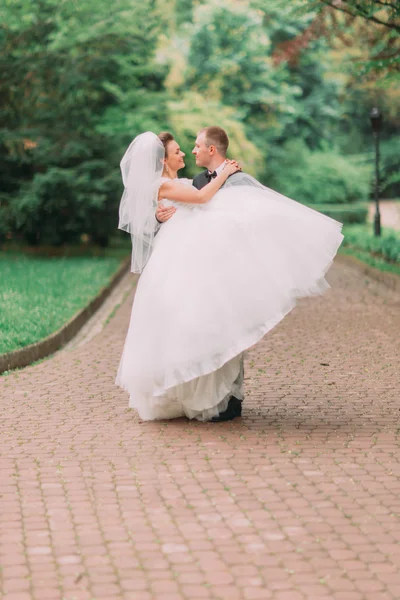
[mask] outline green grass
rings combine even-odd
[[[58,329],[89,302],[109,281],[120,265],[123,257],[127,255],[125,244],[122,248],[107,249],[101,252],[104,256],[56,257],[34,257],[18,252],[5,252],[0,254],[0,354],[12,351],[41,340]]]
[[[353,256],[358,259],[367,264],[381,271],[386,272],[392,273],[400,276],[400,265],[395,264],[387,262],[381,258],[373,257],[369,252],[346,247],[342,247],[339,252],[341,254]]]
[[[400,232],[389,228],[382,228],[381,236],[376,237],[373,233],[373,225],[369,223],[364,225],[345,225],[343,229],[344,239],[343,245],[340,249],[340,253],[353,256],[371,266],[383,271],[400,275]]]

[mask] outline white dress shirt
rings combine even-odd
[[[215,169],[215,173],[216,171],[217,175],[219,175],[223,169],[226,163],[226,160],[225,160]],[[211,175],[214,171],[207,170],[209,171],[207,172]]]

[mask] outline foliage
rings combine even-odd
[[[374,23],[400,32],[400,26],[398,22],[400,15],[400,5],[394,0],[343,0],[336,2],[333,0],[319,0],[319,2],[335,10],[340,11],[352,17],[360,17]]]
[[[14,232],[19,233],[30,243],[60,243],[74,241],[84,232],[105,244],[109,234],[115,227],[120,188],[118,162],[125,146],[145,126],[155,128],[163,110],[162,84],[164,73],[152,63],[159,19],[153,8],[153,0],[144,0],[139,4],[118,0],[111,11],[105,3],[88,0],[82,3],[43,0],[33,3],[23,0],[5,3],[0,35],[5,57],[0,92],[0,167],[3,175],[0,211],[0,222],[5,218]]]
[[[273,67],[271,55],[271,44],[258,13],[245,6],[232,7],[221,7],[218,2],[214,5],[202,6],[197,10],[191,33],[187,72],[185,78],[186,84],[211,98],[223,100],[225,105],[232,106],[240,105],[243,121],[262,115],[264,121],[273,106],[276,114],[283,114],[290,109],[290,102],[300,90],[288,84],[284,67]]]
[[[360,81],[360,74],[367,78],[372,74],[374,78],[378,78],[382,75],[387,78],[400,71],[400,8],[397,2],[389,0],[342,0],[338,2],[334,0],[295,0],[292,4],[292,11],[314,11],[319,16],[325,32],[332,43],[338,42],[345,47],[352,59],[344,68],[353,71],[355,79]]]
[[[262,157],[259,150],[246,136],[244,126],[238,118],[234,109],[209,99],[198,93],[188,92],[175,101],[170,101],[169,105],[171,126],[182,148],[189,154],[193,148],[198,131],[206,124],[210,114],[218,114],[218,124],[229,131],[229,156],[238,158],[244,171],[256,176],[262,169]],[[191,163],[187,160],[185,161],[189,164],[186,175],[194,176],[197,172]]]
[[[384,115],[382,135],[382,194],[400,194],[396,137],[400,124],[400,93],[398,83],[399,36],[395,27],[385,27],[369,17],[393,22],[397,14],[391,0],[378,12],[376,0],[341,1],[340,6],[350,6],[364,16],[351,17],[319,0],[277,0],[273,3],[257,0],[155,0],[115,0],[112,6],[104,0],[67,1],[49,0],[0,0],[2,11],[0,31],[2,78],[0,89],[0,240],[21,238],[30,243],[60,245],[79,241],[83,234],[104,245],[116,227],[121,185],[119,161],[130,140],[141,131],[171,129],[188,156],[187,175],[196,173],[190,153],[196,133],[203,125],[220,124],[228,130],[231,140],[230,152],[251,174],[295,199],[321,204],[362,202],[372,185],[374,158],[369,113],[373,105],[379,105]],[[361,219],[360,207],[346,212]],[[289,145],[295,139],[300,146]]]
[[[236,152],[236,140],[246,135],[248,143],[241,142],[241,155],[249,171],[261,177],[263,173],[261,157],[265,157],[269,142],[279,136],[286,124],[293,120],[293,104],[301,92],[300,86],[291,84],[289,72],[285,64],[275,65],[272,56],[272,46],[259,11],[251,10],[246,3],[230,3],[222,7],[217,0],[211,0],[203,5],[198,5],[193,12],[193,21],[183,29],[181,43],[167,48],[167,59],[172,63],[172,71],[166,82],[172,99],[169,105],[172,109],[171,118],[175,127],[181,120],[187,123],[192,118],[198,128],[206,125],[238,122],[233,128],[232,151]],[[196,98],[194,107],[189,99]],[[253,149],[247,153],[251,143]]]
[[[271,167],[271,179],[270,186],[276,189],[283,194],[306,204],[344,204],[358,202],[368,199],[370,167],[352,162],[350,157],[345,157],[331,150],[310,151],[304,143],[299,141],[285,143],[279,158]]]
[[[111,257],[96,258],[92,257],[66,258],[36,258],[15,254],[4,253],[0,259],[0,279],[1,283],[0,302],[2,309],[0,313],[0,353],[9,352],[38,341],[54,332],[90,301],[109,280],[120,264],[120,259]]]
[[[351,204],[322,204],[310,205],[316,210],[344,224],[362,224],[366,222],[368,214],[368,206],[366,202],[358,202]]]
[[[382,197],[387,198],[400,197],[400,164],[399,139],[393,138],[385,141],[381,144],[381,166],[382,170],[381,174],[380,191]]]
[[[275,3],[266,3],[261,0],[255,1],[263,15],[263,21],[270,35],[273,64],[281,68],[285,66],[288,79],[299,91],[294,101],[291,102],[291,117],[282,122],[281,131],[273,139],[270,134],[271,143],[268,154],[269,158],[275,147],[290,139],[303,139],[310,148],[320,148],[322,140],[333,140],[337,134],[337,125],[343,111],[341,95],[343,84],[339,73],[332,73],[331,64],[330,49],[320,20],[314,11],[293,10],[300,5],[297,1],[290,3],[279,0]]]
[[[36,173],[31,182],[22,186],[15,195],[10,207],[12,218],[18,231],[23,231],[25,240],[32,244],[43,243],[58,245],[65,243],[77,243],[84,231],[96,242],[106,245],[109,232],[109,226],[115,219],[113,212],[113,204],[107,202],[110,189],[107,179],[107,165],[104,160],[86,161],[74,168],[49,167],[45,173]]]
[[[397,263],[392,263],[385,261],[382,257],[378,257],[370,254],[369,252],[342,245],[339,250],[340,254],[348,255],[352,256],[365,263],[381,271],[391,273],[400,276],[400,265]]]
[[[345,234],[344,245],[356,249],[369,252],[372,255],[380,257],[387,261],[400,264],[400,231],[383,228],[381,236],[374,236],[371,226],[363,226],[354,226],[345,229]]]

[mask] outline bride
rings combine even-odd
[[[264,186],[247,174],[233,174],[239,169],[236,161],[227,161],[223,170],[201,190],[194,188],[190,180],[177,178],[177,172],[184,167],[184,154],[171,136],[161,138],[148,131],[133,140],[120,163],[125,190],[121,200],[119,227],[132,235],[132,272],[142,272],[136,291],[129,328],[115,383],[130,393],[129,405],[145,420],[185,417],[207,421],[226,413],[231,398],[240,401],[244,393],[238,384],[242,352],[257,342],[293,309],[297,298],[323,293],[329,286],[324,278],[342,240],[341,224]],[[156,235],[155,209],[160,199],[177,209],[173,217],[164,223]]]

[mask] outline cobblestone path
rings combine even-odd
[[[40,364],[0,377],[1,435],[0,530],[1,596],[2,600],[256,600],[398,600],[400,596],[400,414],[400,297],[338,261],[329,274],[332,289],[325,297],[303,301],[285,320],[246,355],[246,398],[243,418],[225,424],[204,424],[185,421],[142,423],[127,406],[127,396],[113,384],[128,322],[133,293],[124,301],[103,330],[83,345],[62,351]]]

